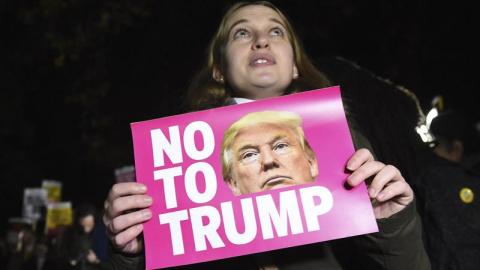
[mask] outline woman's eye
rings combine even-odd
[[[246,30],[242,29],[240,30],[239,30],[235,33],[234,37],[246,37],[248,36],[248,32]]]
[[[281,36],[283,35],[283,31],[282,30],[278,28],[274,28],[271,32],[272,35],[277,36]]]

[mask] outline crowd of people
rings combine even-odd
[[[10,228],[12,229],[9,239],[3,239],[1,246],[1,254],[0,269],[11,270],[96,270],[107,269],[107,253],[108,239],[105,234],[105,227],[101,221],[101,213],[96,206],[90,203],[83,203],[74,208],[74,217],[73,224],[69,226],[60,226],[51,231],[46,231],[40,221],[16,228]]]
[[[347,182],[352,188],[366,182],[379,229],[377,233],[303,246],[187,266],[187,269],[456,269],[474,269],[480,262],[480,232],[477,228],[480,220],[478,197],[480,174],[480,150],[475,121],[458,112],[443,112],[431,123],[431,132],[436,139],[434,148],[422,141],[414,128],[425,121],[417,100],[412,92],[374,74],[343,58],[310,59],[285,15],[270,2],[260,1],[234,4],[226,12],[208,48],[206,64],[193,79],[184,98],[185,112],[195,111],[259,100],[337,85],[341,85],[343,103],[356,150],[355,154],[347,161],[345,169],[352,173]],[[113,269],[146,269],[142,230],[142,223],[153,218],[149,208],[155,200],[146,194],[146,186],[132,182],[114,184],[106,198],[103,211],[103,221],[110,244],[108,256],[102,257],[91,249],[92,220],[82,215],[76,218],[76,231],[66,232],[63,238],[68,243],[62,251],[70,267],[109,267]],[[260,124],[241,125],[231,132],[225,151],[235,147],[235,139],[250,139],[260,150],[249,153],[247,162],[251,167],[242,167],[243,159],[223,160],[225,180],[235,195],[259,191],[249,168],[259,168],[264,171],[284,169],[282,159],[296,158],[296,168],[305,171],[305,181],[315,181],[318,171],[315,158],[305,148],[291,147],[299,137],[296,129],[266,119]],[[291,135],[281,146],[280,150],[268,148],[269,139],[251,134],[253,125],[266,135],[280,129]],[[287,182],[279,178],[278,185],[267,188],[278,188],[297,184],[302,181]],[[259,118],[272,119],[271,114]]]

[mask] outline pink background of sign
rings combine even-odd
[[[354,153],[354,149],[343,110],[339,86],[248,103],[157,119],[135,123],[131,125],[133,136],[137,181],[148,185],[148,194],[154,197],[154,203],[152,207],[153,218],[144,224],[147,269],[161,268],[219,259],[346,237],[378,231],[365,184],[347,191],[342,184],[348,175],[343,172],[347,159]],[[220,146],[224,131],[234,122],[248,113],[265,110],[291,111],[301,116],[303,120],[303,127],[306,137],[317,157],[319,169],[319,175],[315,183],[239,196],[234,196],[223,181],[220,160]],[[169,225],[160,225],[158,214],[209,205],[215,207],[221,213],[220,206],[222,202],[231,201],[233,205],[240,213],[236,218],[238,228],[242,233],[243,219],[241,212],[240,199],[253,198],[255,211],[255,196],[270,194],[278,202],[279,193],[289,190],[296,190],[297,200],[302,210],[299,189],[316,185],[323,186],[329,189],[333,196],[333,208],[327,213],[319,217],[321,230],[308,232],[303,219],[304,233],[264,240],[256,211],[257,237],[249,243],[242,245],[234,245],[226,238],[222,223],[219,228],[218,232],[226,247],[214,249],[207,243],[207,250],[196,252],[189,220],[182,222],[183,237],[185,254],[173,256]],[[190,160],[183,148],[183,164],[172,164],[165,156],[165,166],[161,168],[154,168],[150,130],[161,129],[168,139],[168,127],[179,125],[181,138],[187,125],[195,121],[204,121],[210,125],[215,135],[215,150],[211,156],[201,161]],[[218,183],[216,196],[207,204],[197,204],[190,201],[186,194],[183,177],[176,177],[175,184],[178,203],[178,207],[166,210],[163,181],[153,179],[153,171],[181,165],[183,174],[190,165],[197,162],[206,162],[212,165],[215,171]],[[203,143],[201,136],[195,136],[197,149],[202,149]],[[205,181],[201,177],[196,181],[200,191],[205,187]]]

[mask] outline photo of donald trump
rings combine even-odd
[[[223,179],[228,184],[234,195],[239,195],[308,183],[316,181],[318,174],[318,166],[316,157],[307,140],[301,125],[303,120],[296,114],[291,112],[275,111],[262,111],[247,114],[230,126],[225,132],[221,147],[221,158]]]

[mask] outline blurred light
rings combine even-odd
[[[432,109],[428,112],[426,118],[425,116],[424,121],[422,124],[421,120],[416,127],[416,131],[420,136],[423,142],[428,144],[429,148],[434,148],[437,144],[437,142],[434,136],[430,131],[430,126],[432,122],[433,119],[438,116],[439,112],[443,110],[443,97],[440,95],[438,95],[433,98],[431,103]]]
[[[438,112],[437,108],[432,108],[428,113],[426,117],[426,128],[429,128],[432,121],[437,115],[438,117]]]
[[[431,135],[429,134],[428,129],[425,125],[421,125],[416,127],[416,131],[420,136],[423,142],[429,142],[431,138]]]
[[[430,132],[427,126],[423,124],[421,125],[420,125],[415,128],[417,133],[419,134],[423,142],[428,144],[429,147],[432,148],[436,146],[436,142],[434,137]]]
[[[436,108],[440,111],[444,110],[443,109],[443,96],[441,95],[437,95],[432,99],[431,106],[432,104],[432,108]]]

